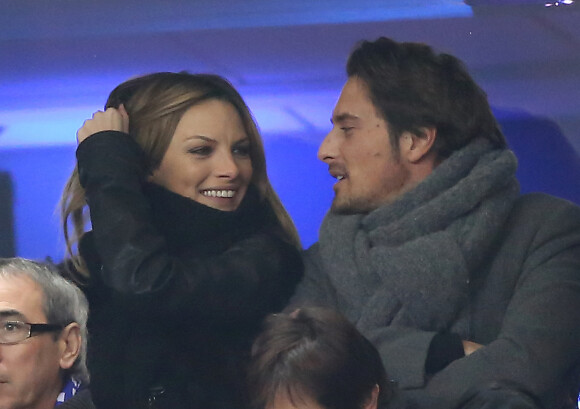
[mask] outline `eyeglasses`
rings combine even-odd
[[[27,323],[19,321],[5,320],[0,320],[0,344],[13,344],[21,342],[30,337],[43,333],[63,330],[64,326],[59,324],[38,323],[40,324],[32,323]]]

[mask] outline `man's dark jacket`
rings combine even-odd
[[[514,185],[515,160],[509,151],[494,151],[477,141],[442,162],[426,180],[398,200],[368,214],[348,215],[328,214],[322,224],[319,241],[304,253],[305,276],[291,304],[292,308],[302,305],[326,305],[340,310],[378,347],[389,375],[397,381],[405,397],[421,408],[455,408],[465,393],[496,381],[511,384],[538,397],[546,408],[575,407],[573,393],[578,391],[578,377],[574,372],[580,361],[580,208],[569,202],[543,194],[517,195]],[[485,345],[471,355],[447,362],[434,373],[428,373],[426,366],[434,339],[450,335]]]

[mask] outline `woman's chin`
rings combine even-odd
[[[241,201],[239,198],[231,197],[233,198],[209,197],[204,197],[199,200],[195,200],[204,205],[221,211],[234,211],[238,208]]]

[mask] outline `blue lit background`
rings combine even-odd
[[[324,165],[316,159],[318,145],[328,130],[330,113],[344,79],[344,62],[355,41],[386,35],[398,40],[425,42],[461,58],[486,92],[520,163],[518,173],[523,192],[543,191],[580,203],[580,35],[580,16],[577,5],[570,1],[506,0],[407,0],[403,2],[378,0],[293,0],[289,2],[266,0],[229,1],[147,0],[54,1],[22,0],[1,2],[0,9],[0,169],[11,174],[14,191],[15,245],[17,256],[60,260],[64,252],[57,208],[61,190],[74,165],[75,133],[87,117],[100,108],[112,87],[132,76],[157,71],[215,72],[228,78],[243,93],[259,124],[264,138],[270,179],[294,219],[306,247],[315,241],[320,223],[332,198],[331,180]]]
[[[62,187],[74,165],[75,133],[85,119],[101,106],[111,88],[134,75],[163,70],[219,73],[232,81],[246,99],[263,132],[271,180],[296,223],[306,247],[316,240],[318,226],[332,198],[331,180],[324,165],[315,158],[318,145],[330,127],[329,115],[344,81],[344,61],[356,41],[386,35],[401,40],[422,41],[459,56],[488,93],[509,140],[520,159],[519,175],[523,191],[543,190],[580,203],[580,166],[578,155],[580,148],[580,91],[576,90],[580,71],[580,37],[577,8],[543,14],[520,9],[514,14],[498,6],[490,14],[456,0],[390,2],[367,0],[355,2],[323,0],[315,2],[302,0],[284,3],[264,0],[199,2],[140,0],[89,2],[42,2],[24,0],[2,4],[0,27],[0,170],[11,173],[15,192],[15,236],[18,256],[61,259],[63,246],[56,208]]]

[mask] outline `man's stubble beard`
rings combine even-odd
[[[342,215],[366,214],[377,208],[373,204],[368,201],[361,198],[340,198],[335,195],[331,205],[331,213]]]

